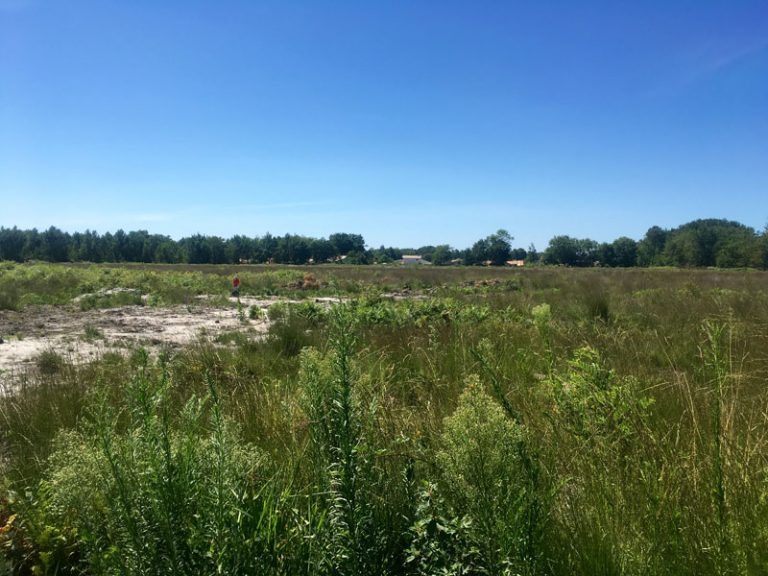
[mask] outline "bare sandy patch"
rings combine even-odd
[[[239,302],[233,298],[222,304],[220,300],[202,297],[195,304],[166,307],[155,307],[135,305],[82,311],[76,304],[65,306],[31,306],[19,311],[0,311],[0,378],[26,371],[41,353],[50,350],[76,363],[92,360],[108,351],[122,352],[141,346],[154,353],[161,349],[182,347],[203,338],[213,341],[221,334],[235,331],[247,333],[255,337],[263,336],[270,326],[266,310],[275,302],[298,302],[282,298],[241,298]],[[335,299],[325,298],[317,301],[329,306]],[[249,314],[253,306],[255,313]]]

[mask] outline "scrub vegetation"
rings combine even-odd
[[[268,310],[269,332],[263,336],[235,333],[225,342],[205,339],[180,350],[153,355],[140,348],[77,364],[51,349],[17,381],[5,383],[0,408],[0,574],[41,574],[530,575],[736,575],[768,572],[768,275],[755,271],[649,269],[308,267],[238,266],[242,294],[287,296]],[[88,294],[87,306],[133,305],[194,304],[197,295],[225,296],[232,266],[25,265],[0,263],[0,307],[17,311],[39,305],[61,305]],[[328,307],[314,301],[319,296],[339,296],[341,303]]]

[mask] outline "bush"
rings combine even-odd
[[[37,368],[42,375],[51,376],[60,372],[65,366],[64,358],[59,354],[50,348],[39,353],[35,359],[35,363]]]
[[[20,296],[18,287],[15,285],[8,281],[0,283],[0,310],[18,310],[20,307]]]
[[[101,400],[80,429],[60,434],[48,472],[38,491],[37,511],[45,517],[44,525],[57,526],[61,534],[76,535],[84,565],[91,573],[150,574],[264,573],[269,565],[269,532],[278,524],[262,521],[273,503],[268,497],[267,461],[261,452],[239,440],[236,425],[222,416],[214,388],[207,398],[192,397],[177,414],[171,412],[167,379],[162,376],[152,376],[142,368],[127,391],[127,406],[130,416],[126,429],[120,431],[119,416]]]
[[[439,496],[437,484],[427,483],[420,491],[415,521],[411,529],[412,544],[408,551],[406,562],[418,576],[432,576],[436,574],[444,576],[469,576],[489,573],[483,567],[481,554],[473,537],[472,521],[469,517],[445,516],[446,502]]]
[[[526,518],[530,501],[529,486],[524,459],[525,429],[509,418],[500,405],[481,389],[477,377],[472,377],[460,398],[456,411],[445,420],[441,441],[442,447],[435,456],[441,473],[441,485],[449,503],[453,517],[470,519],[469,529],[478,546],[483,564],[488,572],[494,574],[513,573],[532,559],[525,557],[527,548]]]
[[[632,379],[619,380],[612,369],[608,368],[597,351],[589,347],[584,347],[575,351],[573,358],[568,362],[568,370],[566,374],[555,378],[555,397],[562,427],[590,449],[600,448],[611,449],[630,442],[634,432],[647,418],[651,400],[635,394]]]

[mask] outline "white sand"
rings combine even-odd
[[[267,332],[269,325],[265,311],[275,302],[294,302],[286,299],[258,299],[243,297],[238,308],[236,299],[230,299],[226,305],[211,305],[212,299],[203,297],[191,306],[181,305],[170,307],[131,306],[83,311],[77,306],[30,306],[18,312],[0,311],[0,374],[0,380],[24,371],[32,365],[41,352],[51,350],[76,363],[91,360],[108,351],[123,351],[142,346],[153,352],[170,347],[181,347],[202,338],[213,340],[223,333],[239,331],[258,338]],[[249,319],[249,309],[253,306],[260,310],[256,318]],[[323,299],[322,304],[330,305],[333,299]]]

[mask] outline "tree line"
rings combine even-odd
[[[299,264],[337,262],[352,264],[394,263],[407,254],[416,254],[435,265],[503,265],[512,260],[522,260],[529,264],[538,262],[549,265],[627,267],[641,266],[716,267],[730,268],[735,267],[768,268],[768,227],[760,233],[738,222],[721,219],[694,220],[675,229],[650,228],[640,241],[623,236],[607,244],[563,235],[553,237],[544,251],[539,253],[533,245],[526,249],[513,247],[513,237],[504,229],[476,241],[470,248],[456,249],[446,244],[421,246],[417,248],[367,247],[361,234],[336,233],[322,239],[292,234],[255,236],[236,235],[229,239],[198,234],[177,240],[143,230],[100,234],[93,231],[69,233],[52,226],[44,231],[0,227],[0,259],[21,262],[33,260],[53,262],[117,262],[215,264],[260,263]]]
[[[623,236],[610,243],[598,243],[589,239],[577,239],[566,236],[555,236],[542,256],[543,263],[573,266],[607,266],[611,267],[652,266],[743,268],[768,268],[768,225],[762,234],[741,223],[722,219],[699,219],[669,230],[653,225],[639,242]]]

